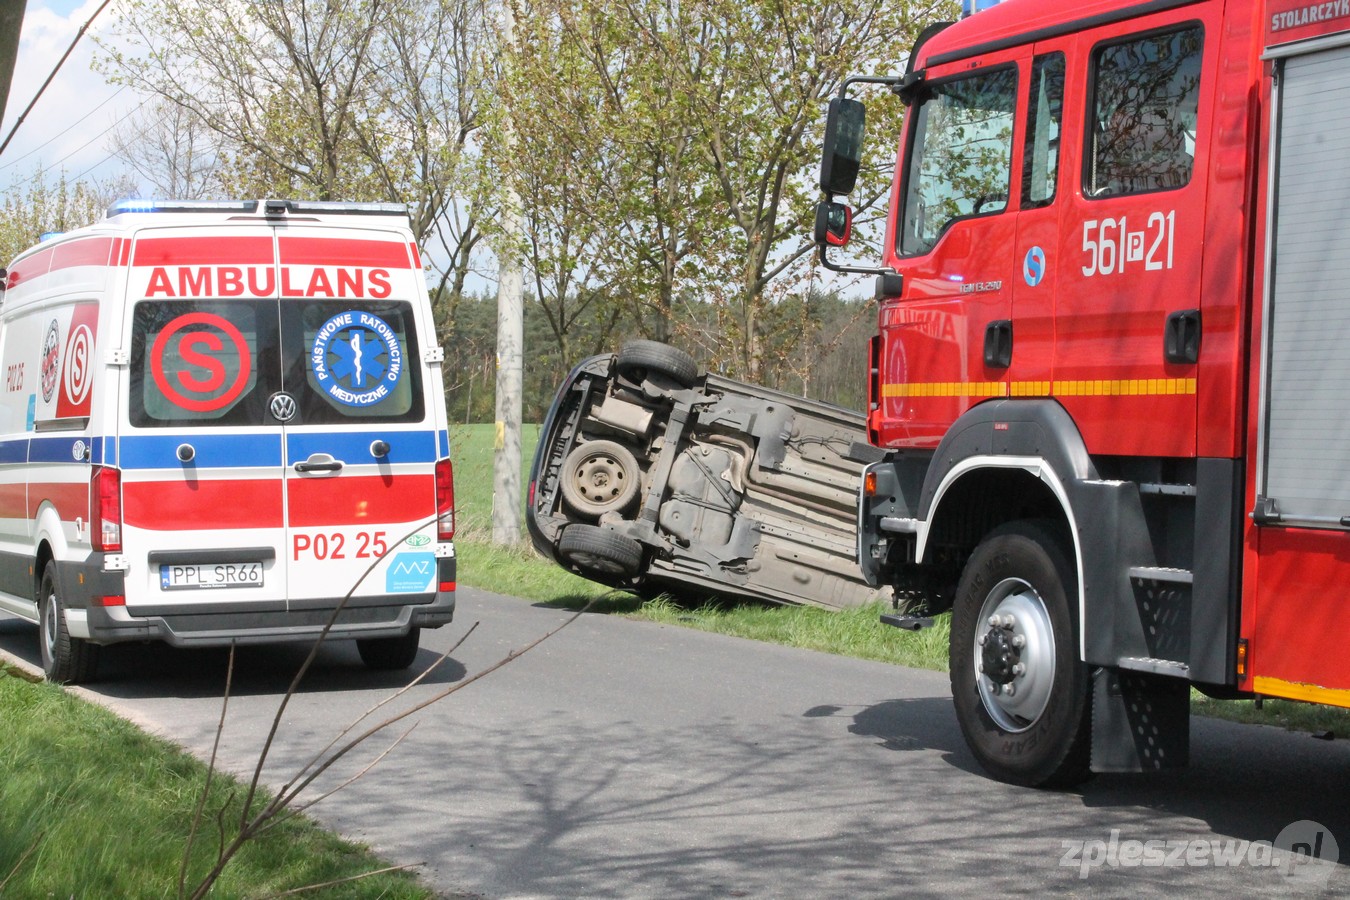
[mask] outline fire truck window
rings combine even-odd
[[[906,189],[899,239],[899,253],[910,255],[928,252],[951,222],[962,217],[997,213],[1006,209],[1011,178],[1012,139],[1017,87],[1016,69],[1010,66],[930,86],[927,98],[911,114],[917,117],[907,168]]]
[[[1179,188],[1189,183],[1192,173],[1203,35],[1199,25],[1182,30],[1148,36],[1100,48],[1095,55],[1094,109],[1090,122],[1088,166],[1085,176],[1085,193],[1090,197],[1103,197]]]
[[[1048,206],[1054,200],[1058,168],[1065,68],[1065,57],[1061,52],[1036,58],[1033,65],[1023,162],[1021,203],[1024,209]]]

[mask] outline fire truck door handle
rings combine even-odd
[[[1173,312],[1168,316],[1165,330],[1164,353],[1167,362],[1178,364],[1194,364],[1198,362],[1201,338],[1201,312],[1197,308]]]
[[[984,342],[984,362],[987,367],[996,368],[1007,368],[1011,365],[1013,341],[1012,321],[1008,320],[998,320],[989,323],[986,327]]]
[[[338,472],[343,468],[344,463],[334,458],[328,453],[314,453],[307,460],[294,463],[295,472],[302,473],[325,472]]]

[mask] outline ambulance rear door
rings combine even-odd
[[[440,373],[427,362],[436,347],[420,262],[409,232],[297,225],[278,229],[283,385],[271,402],[270,414],[284,425],[287,533],[285,548],[292,611],[325,608],[349,595],[342,621],[353,624],[382,617],[377,608],[431,603],[437,590],[435,464],[445,455],[443,417],[428,387]]]

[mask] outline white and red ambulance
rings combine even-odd
[[[367,666],[402,669],[416,657],[420,629],[449,623],[454,608],[453,488],[438,347],[419,255],[403,206],[269,200],[220,202],[130,201],[112,206],[104,222],[41,242],[9,267],[0,312],[0,361],[6,382],[0,398],[0,610],[39,623],[42,663],[49,679],[73,683],[93,676],[99,644],[161,639],[179,647],[300,640],[353,637]]]

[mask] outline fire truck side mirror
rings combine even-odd
[[[862,145],[865,123],[865,105],[860,101],[842,97],[830,99],[827,117],[820,177],[820,187],[831,197],[850,193],[854,188],[862,157]]]
[[[816,211],[814,230],[814,241],[822,247],[831,246],[843,247],[847,245],[851,237],[852,211],[850,207],[844,204],[828,200],[819,202]]]

